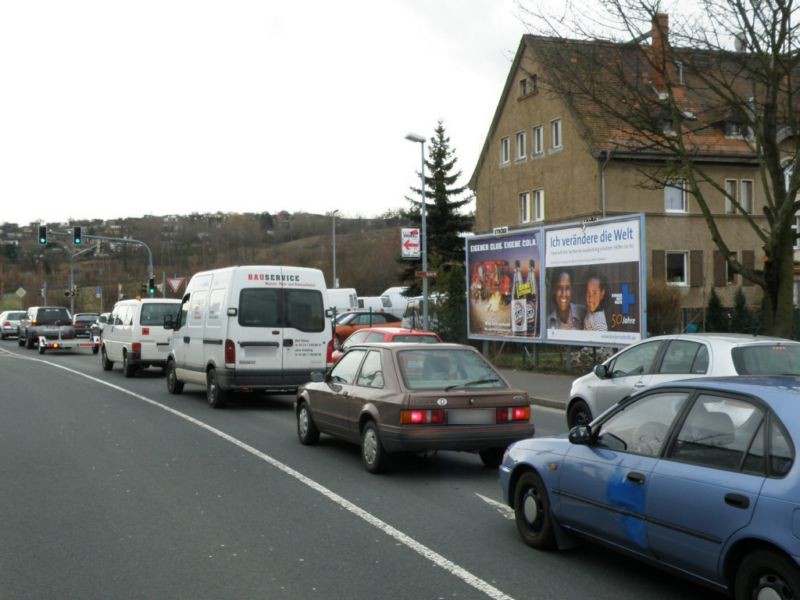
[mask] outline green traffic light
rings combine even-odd
[[[73,228],[73,241],[75,245],[81,245],[82,241],[82,234],[81,227],[77,226]]]

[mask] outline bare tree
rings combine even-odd
[[[763,290],[763,322],[768,333],[793,338],[793,247],[797,239],[795,216],[800,206],[796,197],[800,186],[797,86],[794,79],[798,72],[797,10],[791,0],[702,0],[698,12],[662,14],[663,4],[655,0],[604,0],[598,13],[587,13],[585,3],[560,15],[547,14],[544,8],[526,8],[532,33],[530,40],[546,70],[540,87],[558,94],[583,114],[596,148],[652,158],[651,164],[640,168],[643,184],[664,186],[678,177],[686,182],[687,190],[700,208],[712,238],[733,271]],[[737,161],[755,171],[765,199],[764,215],[756,215],[709,173],[710,158],[717,150],[714,139],[727,139],[724,159]],[[723,196],[750,227],[761,244],[765,258],[763,264],[747,264],[738,258],[720,229],[709,205]]]

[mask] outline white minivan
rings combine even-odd
[[[166,315],[176,315],[180,304],[179,299],[153,298],[122,300],[116,303],[101,333],[101,346],[100,351],[102,368],[107,371],[111,370],[115,362],[121,362],[124,376],[131,377],[141,368],[152,366],[165,367],[169,351],[170,332],[163,327]]]
[[[324,371],[332,363],[333,337],[328,307],[326,286],[323,273],[319,269],[285,266],[236,266],[197,273],[190,280],[176,321],[166,325],[173,330],[167,367],[167,386],[170,393],[179,394],[186,383],[205,386],[207,402],[215,408],[224,406],[229,391],[293,391],[310,380],[312,371]]]

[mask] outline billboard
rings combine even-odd
[[[490,235],[469,237],[466,241],[468,304],[468,337],[476,339],[513,339],[517,341],[535,341],[541,338],[540,309],[539,305],[541,278],[540,242],[542,229],[533,229],[500,236]]]
[[[545,337],[548,342],[582,343],[589,345],[625,345],[641,340],[645,333],[643,293],[644,277],[643,271],[644,225],[642,215],[581,224],[547,228],[544,233],[545,255],[544,280],[544,317]]]
[[[644,286],[644,215],[627,216],[496,234],[475,235],[466,239],[468,306],[468,338],[475,339],[540,343],[621,346],[641,340],[646,332]]]

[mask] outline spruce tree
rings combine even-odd
[[[721,302],[714,289],[712,288],[706,312],[705,325],[706,332],[728,332],[728,321]]]
[[[746,305],[746,301],[745,296],[741,287],[739,287],[736,292],[734,298],[734,304],[731,322],[731,332],[738,333],[756,333],[756,328],[754,325],[753,318]]]
[[[426,230],[428,261],[429,270],[437,270],[453,262],[464,264],[464,239],[458,236],[460,232],[471,231],[473,223],[473,216],[460,214],[459,210],[471,201],[472,197],[462,198],[467,186],[455,186],[462,174],[460,170],[455,171],[457,159],[442,121],[439,121],[433,136],[429,141],[425,169]],[[402,275],[403,282],[410,287],[407,295],[419,295],[421,291],[421,281],[413,275],[421,268],[421,261],[403,261],[407,265]],[[411,187],[412,195],[406,198],[411,204],[411,208],[402,214],[410,223],[421,224],[421,192],[419,188]]]

